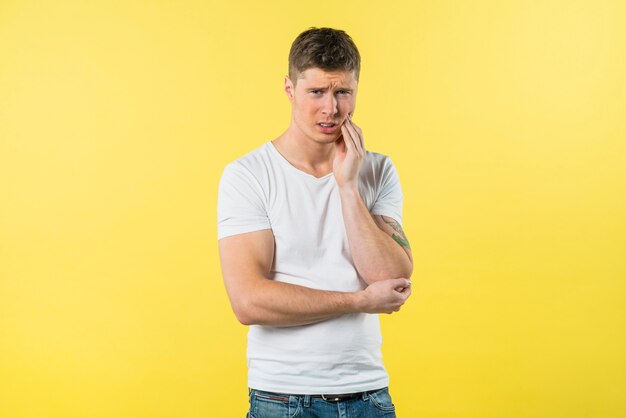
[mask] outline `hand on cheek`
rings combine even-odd
[[[336,151],[333,169],[337,183],[341,187],[346,186],[351,187],[355,187],[358,182],[358,176],[365,154],[362,135],[360,128],[351,121],[350,114],[341,126],[341,135],[336,144]]]

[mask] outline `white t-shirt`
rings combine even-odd
[[[365,285],[354,266],[343,221],[339,192],[333,173],[317,178],[294,167],[277,150],[271,141],[228,165],[222,174],[218,195],[218,239],[255,230],[272,229],[275,241],[275,252],[270,279],[317,289],[352,292],[364,289]],[[380,347],[382,342],[378,315],[361,313],[345,315],[315,324],[291,327],[250,326],[248,334],[248,386],[255,389],[292,394],[350,393],[377,389],[388,386],[388,376],[383,365]],[[390,159],[382,154],[367,152],[359,176],[359,192],[371,214],[386,215],[402,223],[402,194],[397,173]]]

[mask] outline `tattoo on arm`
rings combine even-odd
[[[392,234],[392,238],[400,245],[405,248],[411,249],[407,238],[402,228],[399,223],[392,218],[382,215],[381,214],[381,219],[395,231],[398,233]]]

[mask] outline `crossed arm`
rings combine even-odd
[[[239,321],[245,325],[294,326],[309,324],[351,313],[391,313],[399,310],[411,294],[410,277],[413,267],[411,251],[403,231],[398,222],[390,217],[370,214],[357,190],[357,179],[360,166],[365,154],[361,132],[350,120],[342,128],[343,140],[338,142],[333,170],[340,192],[343,216],[353,261],[359,274],[368,285],[364,290],[353,292],[324,291],[272,280],[269,277],[274,255],[274,237],[270,229],[222,238],[219,242],[220,261],[227,292],[234,312]]]
[[[293,284],[274,281],[269,278],[274,254],[274,234],[268,229],[222,238],[218,243],[225,286],[234,312],[240,322],[245,325],[266,325],[282,327],[311,324],[349,313],[388,313],[397,312],[411,294],[409,276],[413,262],[406,262],[410,257],[410,249],[400,246],[391,235],[378,227],[368,213],[367,220],[373,224],[373,228],[363,227],[367,231],[358,236],[349,237],[350,244],[357,243],[353,255],[357,269],[368,284],[365,289],[357,292],[342,292],[319,290]],[[384,223],[384,228],[397,232],[385,222],[385,217],[379,215],[377,223]],[[400,276],[404,267],[409,274]],[[390,254],[386,259],[378,251]],[[400,267],[395,260],[399,260],[406,265]],[[368,274],[361,273],[361,269]]]
[[[391,217],[382,215],[370,215],[365,205],[357,191],[349,189],[341,192],[341,197],[343,216],[351,252],[355,265],[360,275],[367,284],[371,284],[377,281],[403,277],[408,278],[412,275],[413,265],[411,250],[407,239],[399,223]]]
[[[274,239],[271,230],[263,230],[224,238],[219,241],[220,256],[223,276],[232,307],[238,320],[245,325],[296,326],[318,322],[345,314],[361,312],[372,313],[391,313],[399,310],[411,293],[409,279],[400,278],[391,280],[379,281],[370,285],[364,290],[356,292],[343,292],[319,290],[269,279],[269,274],[273,259]]]
[[[411,294],[409,278],[412,272],[412,258],[407,239],[399,224],[390,217],[379,215],[371,216],[359,195],[346,194],[342,196],[342,209],[352,256],[360,275],[368,285],[364,290],[356,292],[344,292],[317,290],[298,285],[274,281],[269,278],[274,255],[274,239],[272,231],[268,229],[223,238],[218,242],[223,276],[232,307],[238,320],[245,325],[293,326],[309,324],[351,313],[391,313],[399,310]]]

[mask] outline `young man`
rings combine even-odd
[[[392,417],[396,414],[387,389],[389,379],[382,362],[380,347],[382,342],[378,314],[397,312],[411,294],[409,278],[413,267],[410,247],[400,225],[402,218],[402,193],[395,168],[387,156],[366,151],[362,131],[353,121],[360,67],[359,53],[351,38],[343,31],[327,28],[311,28],[298,36],[292,45],[289,57],[289,74],[285,79],[285,92],[291,103],[291,124],[283,134],[227,166],[220,181],[218,200],[218,239],[223,278],[235,314],[240,322],[250,326],[247,349],[250,396],[250,417]]]

